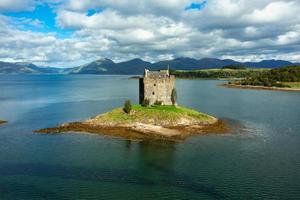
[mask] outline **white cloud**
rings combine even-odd
[[[1,0],[0,3],[0,11],[28,11],[34,9],[34,1],[32,0]]]
[[[42,22],[29,19],[18,19],[8,18],[0,15],[0,60],[9,58],[18,61],[29,61],[47,65],[55,65],[72,66],[103,57],[108,57],[118,61],[139,57],[152,61],[183,56],[188,56],[197,58],[206,57],[234,58],[240,60],[255,60],[275,58],[281,58],[300,62],[297,52],[300,47],[300,19],[298,14],[300,10],[300,2],[296,0],[275,1],[269,0],[209,0],[205,8],[200,10],[185,11],[185,7],[194,1],[186,0],[169,0],[163,1],[157,0],[153,1],[141,0],[122,0],[118,1],[106,0],[97,1],[87,0],[70,0],[64,3],[64,0],[41,0],[37,3],[48,3],[57,5],[55,11],[57,12],[56,23],[61,29],[74,29],[74,34],[61,40],[55,33],[39,33],[31,31],[21,31],[22,22],[27,22],[35,26],[43,25]],[[86,14],[91,9],[99,11],[90,16]]]
[[[278,22],[288,20],[299,19],[299,17],[297,14],[300,10],[300,5],[295,2],[289,2],[279,1],[277,2],[272,2],[262,9],[256,9],[249,15],[244,17],[246,17],[250,21],[257,23],[263,23]]]
[[[300,43],[300,32],[293,31],[289,31],[291,32],[288,32],[283,35],[278,36],[278,43],[282,45],[291,44]]]

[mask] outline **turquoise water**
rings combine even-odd
[[[180,104],[217,116],[227,121],[235,129],[226,135],[216,135],[194,136],[181,143],[155,142],[133,142],[88,134],[80,134],[38,135],[31,132],[36,129],[54,126],[63,122],[82,120],[122,105],[126,98],[138,103],[138,80],[129,80],[127,76],[99,76],[93,75],[55,76],[36,76],[0,75],[0,119],[9,120],[8,124],[0,127],[0,199],[148,199],[300,199],[300,92],[230,89],[217,86],[222,81],[200,80],[177,80],[176,83]]]

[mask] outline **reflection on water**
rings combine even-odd
[[[158,172],[167,173],[171,171],[172,170],[174,155],[175,147],[176,149],[174,142],[170,142],[164,141],[160,142],[159,141],[155,142],[140,142],[139,145],[139,160],[140,168],[151,168],[157,171]]]
[[[168,187],[172,187],[189,191],[197,194],[204,194],[216,198],[224,198],[224,195],[220,193],[212,186],[208,186],[194,181],[191,177],[177,173],[172,169],[174,152],[175,148],[174,143],[151,143],[143,142],[138,144],[138,161],[136,166],[138,170],[115,169],[89,169],[81,167],[66,167],[62,165],[53,165],[38,163],[15,164],[9,163],[0,163],[0,176],[30,176],[44,178],[51,178],[70,179],[76,181],[92,181],[104,183],[125,184],[135,185],[149,187],[149,186]],[[10,182],[9,184],[1,183],[1,190],[2,194],[14,194],[15,191],[21,192],[25,190],[27,194],[35,196],[37,193],[48,198],[57,198],[60,196],[53,193],[45,191],[37,186]],[[132,141],[125,141],[124,143],[127,149],[131,149]]]
[[[225,136],[215,135],[194,136],[181,143],[165,142],[135,142],[93,135],[72,134],[50,135],[34,135],[31,130],[57,125],[64,122],[81,120],[122,105],[125,99],[130,99],[136,103],[138,99],[138,85],[136,80],[130,80],[125,76],[0,76],[0,118],[8,120],[8,124],[0,127],[0,199],[297,199],[300,194],[300,137],[299,133],[300,109],[299,93],[290,92],[243,90],[218,87],[219,81],[185,80],[177,80],[176,84],[179,98],[179,103],[224,119],[231,127],[231,134]]]

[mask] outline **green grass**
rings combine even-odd
[[[156,123],[170,122],[182,119],[183,118],[189,119],[193,119],[207,121],[213,120],[213,117],[197,111],[187,108],[179,106],[162,106],[164,105],[158,106],[159,105],[144,107],[140,105],[133,105],[130,115],[125,113],[122,108],[115,109],[110,112],[98,116],[97,118],[104,121],[121,122],[131,122],[152,123]]]
[[[293,88],[300,89],[300,82],[283,82],[283,84],[287,85],[291,88]]]

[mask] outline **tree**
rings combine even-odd
[[[173,105],[175,105],[177,100],[177,93],[175,88],[173,88],[171,95],[171,100]]]
[[[130,114],[132,107],[131,101],[130,100],[126,100],[124,104],[123,110],[125,113]]]
[[[146,107],[150,105],[150,103],[149,99],[144,99],[141,104],[143,107]]]

